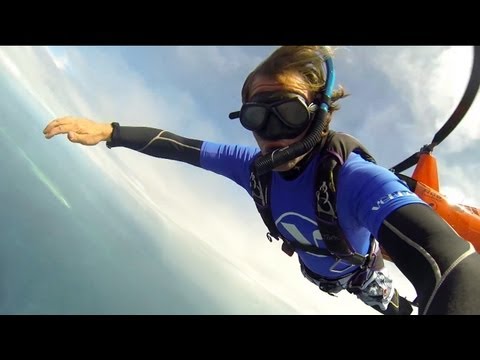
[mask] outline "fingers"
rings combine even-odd
[[[73,131],[77,130],[76,118],[68,116],[66,117],[59,118],[52,121],[47,125],[43,131],[47,140],[54,136],[58,134],[64,134],[70,132],[68,131]]]
[[[56,126],[66,124],[72,121],[72,117],[66,116],[68,117],[64,117],[55,119],[48,124],[43,131],[44,134],[47,134],[50,130]]]
[[[46,139],[49,139],[58,134],[66,134],[69,141],[73,143],[77,143],[85,145],[96,145],[106,136],[102,129],[102,125],[86,118],[70,116],[55,119],[48,124],[43,131]]]

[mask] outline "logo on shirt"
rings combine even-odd
[[[376,202],[376,205],[371,208],[372,211],[376,211],[380,209],[381,206],[392,200],[396,198],[407,196],[413,196],[412,192],[408,191],[396,191],[396,192],[386,195]]]
[[[319,230],[317,222],[303,215],[293,212],[286,212],[279,217],[275,223],[277,227],[282,233],[285,236],[290,240],[295,240],[304,245],[313,245],[322,248],[326,248],[323,239]],[[338,259],[332,263],[328,265],[328,269],[331,273],[340,274],[351,270],[355,265],[345,262],[341,259]],[[307,254],[321,258],[326,258],[329,256],[317,254],[309,253]]]
[[[276,222],[276,226],[283,233],[287,232],[291,236],[286,236],[290,239],[293,239],[304,245],[312,245],[324,248],[325,246],[320,244],[323,240],[316,221],[313,220],[303,215],[293,212],[286,212],[279,217]],[[322,255],[316,255],[318,256],[325,257]]]

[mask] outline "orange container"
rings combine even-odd
[[[460,204],[450,203],[446,197],[435,190],[419,181],[418,181],[415,189],[415,193],[433,208],[442,218],[446,220],[459,235],[473,244],[478,253],[480,251],[480,209],[470,206]]]

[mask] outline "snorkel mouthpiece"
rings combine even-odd
[[[326,82],[324,90],[321,94],[321,96],[317,96],[314,102],[318,107],[313,120],[313,124],[309,134],[302,140],[285,148],[277,150],[269,154],[258,157],[255,164],[257,175],[260,176],[287,162],[296,158],[306,153],[315,147],[320,141],[322,137],[322,133],[325,129],[327,116],[330,108],[331,98],[333,91],[335,80],[335,73],[332,58],[329,56],[325,58],[326,72]]]

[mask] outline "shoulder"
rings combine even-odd
[[[202,146],[200,157],[200,167],[206,170],[209,170],[217,174],[222,175],[232,180],[245,189],[249,190],[250,167],[253,160],[260,151],[258,148],[248,146],[227,144],[211,142],[204,142]]]
[[[363,178],[375,177],[379,177],[391,179],[396,178],[395,174],[390,171],[384,167],[380,166],[374,162],[367,160],[363,155],[356,152],[351,152],[344,163],[339,172],[340,179],[342,177],[351,176]]]
[[[337,144],[343,142],[351,142],[359,144],[361,144],[359,140],[355,137],[352,135],[348,133],[338,131],[334,131],[330,130],[328,136],[330,144]]]
[[[368,150],[358,139],[351,135],[347,133],[341,132],[330,131],[327,137],[325,146],[325,150],[335,155],[340,159],[342,164],[347,160],[352,152],[355,153],[360,154],[364,159],[374,163],[375,160]]]
[[[407,184],[395,174],[386,168],[366,160],[356,153],[351,153],[344,165],[341,168],[338,174],[338,185],[339,193],[347,189],[347,193],[352,192],[374,192],[385,191],[385,194],[396,191],[410,191]]]

